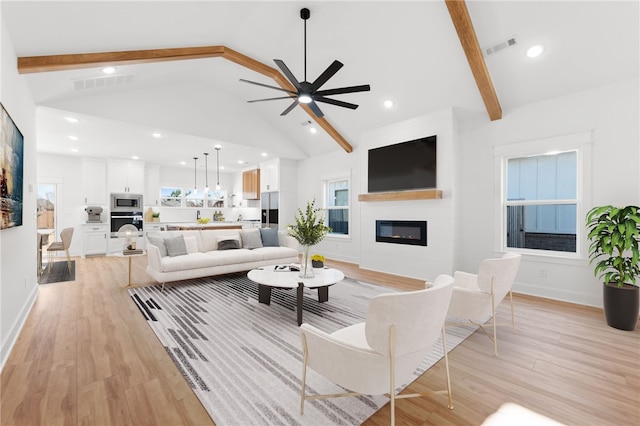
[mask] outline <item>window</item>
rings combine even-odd
[[[349,235],[349,202],[350,198],[349,193],[350,182],[349,179],[341,178],[342,179],[328,180],[324,181],[325,203],[326,214],[324,223],[332,229],[330,235]]]
[[[506,241],[505,248],[512,248],[577,253],[576,241],[578,225],[578,152],[574,150],[565,152],[506,159],[506,174],[505,197],[503,201],[504,213],[504,230]]]
[[[181,207],[182,199],[182,191],[180,188],[170,187],[161,187],[161,206],[166,207]]]

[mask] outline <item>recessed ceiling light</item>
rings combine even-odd
[[[220,170],[224,170],[226,168],[224,166],[220,166]]]
[[[133,160],[137,160],[140,158],[136,155],[135,155],[131,157]]]
[[[72,136],[68,136],[69,139],[75,141],[79,140],[80,139],[76,136],[70,135]]]
[[[71,123],[77,123],[79,120],[76,118],[67,116],[66,118],[65,116],[65,120]]]
[[[73,152],[78,152],[80,151],[76,148],[71,148],[70,151]]]
[[[311,132],[309,133],[315,134],[317,133],[317,129],[314,127],[310,127],[309,131]]]
[[[385,100],[383,103],[384,107],[387,108],[392,108],[394,106],[394,102],[391,100]]]
[[[181,161],[180,164],[182,165],[186,165],[186,162],[185,161]]]
[[[106,67],[102,69],[102,72],[106,74],[113,74],[115,71],[115,67]]]
[[[265,152],[264,152],[260,154],[262,155],[261,156],[265,157],[269,155]]]
[[[162,134],[158,132],[154,132],[153,134],[152,132],[152,136],[155,138],[161,138],[162,136]]]
[[[540,44],[536,44],[528,48],[526,54],[529,58],[534,58],[542,54],[544,50],[544,46]]]

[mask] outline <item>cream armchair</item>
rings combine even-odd
[[[470,322],[479,326],[494,341],[494,355],[498,355],[496,326],[501,325],[496,322],[497,307],[508,293],[510,297],[512,330],[515,334],[515,318],[512,297],[512,286],[519,268],[521,255],[516,253],[507,253],[501,258],[487,259],[481,262],[478,273],[474,274],[458,271],[454,272],[454,287],[447,317],[453,317],[470,321],[464,323],[448,322],[446,326],[466,325]],[[492,335],[485,329],[485,325],[491,325],[493,329]],[[493,318],[491,324],[482,324],[477,321],[485,322],[489,317]]]
[[[366,322],[350,326],[328,334],[306,323],[300,326],[303,350],[303,367],[301,393],[301,413],[304,413],[304,400],[347,396],[387,394],[391,400],[391,425],[395,424],[395,399],[417,397],[432,394],[448,394],[448,408],[453,408],[451,394],[444,325],[453,287],[453,277],[446,275],[439,275],[430,288],[422,290],[378,295],[369,302]],[[433,392],[397,395],[395,390],[410,379],[416,368],[429,352],[440,335],[442,336],[447,379],[447,389]],[[307,366],[338,385],[348,389],[353,392],[325,395],[306,395]]]

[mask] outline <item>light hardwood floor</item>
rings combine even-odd
[[[85,259],[75,258],[77,272],[75,282],[41,285],[38,298],[1,375],[1,403],[0,424],[5,425],[209,425],[213,423],[121,286],[127,281],[127,259],[112,257],[97,257]],[[396,402],[396,423],[411,425],[478,425],[505,402],[513,402],[569,425],[640,425],[640,331],[624,332],[606,326],[601,311],[592,308],[515,295],[517,335],[506,326],[499,330],[499,357],[493,357],[493,344],[478,331],[449,354],[455,409],[447,409],[444,397],[407,399]],[[362,270],[341,262],[327,262],[344,271],[348,277],[408,290],[422,288],[423,282]],[[411,385],[407,392],[437,389],[444,387],[444,364],[442,360]],[[133,280],[144,285],[151,283],[145,272],[146,258],[136,257],[134,263]],[[387,425],[389,421],[388,404],[364,424]],[[509,307],[503,302],[499,310],[506,315]]]

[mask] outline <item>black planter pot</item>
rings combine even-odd
[[[635,330],[637,324],[640,311],[640,287],[625,284],[622,288],[613,283],[603,285],[603,301],[605,316],[608,325],[617,329],[631,331]]]

